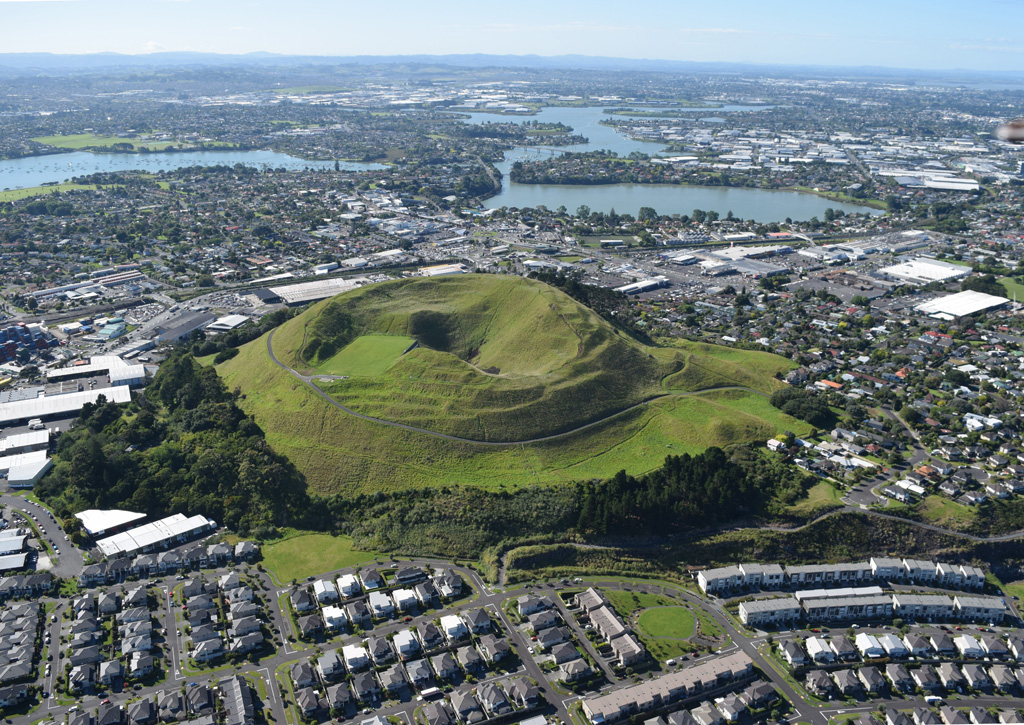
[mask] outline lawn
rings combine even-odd
[[[808,490],[806,498],[801,499],[789,507],[789,511],[795,515],[811,517],[815,515],[843,505],[840,491],[825,480],[816,484]]]
[[[112,136],[101,136],[90,133],[82,134],[56,135],[32,138],[33,141],[55,147],[77,150],[93,148],[107,148],[117,144],[131,144],[136,149],[162,150],[177,143],[173,141],[148,141],[137,138],[132,138]]]
[[[327,374],[374,377],[384,372],[416,341],[412,338],[401,336],[377,335],[362,335],[354,340],[332,357],[318,366],[318,372]]]
[[[12,202],[27,198],[67,191],[78,190],[94,190],[100,188],[97,184],[80,184],[66,183],[64,184],[58,184],[0,191],[0,202]]]
[[[1006,594],[1011,597],[1015,596],[1024,599],[1024,580],[1020,580],[1012,582],[1001,585]]]
[[[1023,285],[1008,277],[1003,277],[998,279],[998,282],[1005,287],[1011,299],[1015,297],[1019,301],[1024,301],[1024,285]]]
[[[943,496],[935,495],[929,495],[924,498],[917,507],[927,522],[953,529],[962,529],[970,526],[975,517],[975,511]]]
[[[695,629],[695,618],[691,610],[684,606],[649,609],[641,613],[638,622],[641,632],[652,638],[664,638],[687,639],[693,636]]]
[[[355,550],[351,538],[344,536],[332,536],[324,534],[300,534],[290,538],[268,544],[263,547],[263,561],[265,568],[273,574],[282,585],[294,579],[301,581],[310,576],[314,576],[335,570],[358,565],[374,560],[375,553]]]
[[[608,600],[612,607],[624,620],[628,620],[634,612],[653,607],[671,607],[678,603],[666,596],[640,592],[636,592],[608,589],[601,589],[602,592]]]

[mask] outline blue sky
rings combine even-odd
[[[695,61],[719,61],[849,66],[866,65],[935,69],[1024,70],[1024,0],[864,0],[854,3],[825,0],[710,0],[623,0],[417,1],[399,0],[6,0],[0,0],[0,52],[143,53],[163,50],[238,53],[258,51],[320,55],[490,53],[554,55],[575,54]]]

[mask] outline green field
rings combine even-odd
[[[268,544],[263,547],[263,564],[277,579],[282,585],[294,579],[301,581],[308,577],[343,568],[362,564],[374,560],[374,553],[353,550],[351,538],[344,536],[333,536],[322,534],[300,534],[280,541]]]
[[[794,514],[810,518],[829,510],[843,506],[840,491],[831,484],[825,481],[821,481],[810,488],[807,492],[807,496],[794,503],[788,510]]]
[[[1003,277],[998,279],[998,282],[1005,287],[1011,300],[1015,297],[1020,301],[1024,301],[1024,285],[1023,285],[1009,277]]]
[[[659,467],[667,454],[697,453],[708,447],[769,438],[788,430],[804,435],[810,427],[772,408],[765,396],[742,390],[713,390],[740,384],[768,393],[781,383],[770,376],[793,367],[791,362],[770,354],[681,342],[669,347],[647,347],[629,338],[558,291],[535,281],[484,275],[378,284],[321,304],[281,326],[272,336],[275,354],[285,363],[312,373],[353,374],[351,379],[319,383],[335,400],[363,414],[475,440],[516,441],[575,430],[556,439],[528,444],[493,446],[447,440],[356,418],[327,404],[293,376],[268,361],[266,336],[241,348],[239,355],[217,367],[229,387],[242,389],[242,407],[257,418],[272,445],[297,465],[317,493],[361,492],[459,484],[496,488],[603,478],[624,469],[635,475]],[[298,353],[319,338],[307,360]],[[410,337],[421,345],[401,356]],[[596,420],[602,422],[580,431],[574,429]]]
[[[78,150],[92,148],[107,148],[117,144],[131,144],[136,150],[146,148],[152,151],[165,149],[169,146],[176,145],[175,141],[158,142],[154,141],[144,141],[137,138],[132,138],[112,136],[103,136],[90,133],[79,134],[57,135],[31,138],[33,141],[54,147]]]
[[[678,607],[664,607],[646,610],[642,612],[638,620],[638,625],[643,634],[653,638],[662,638],[687,639],[693,636],[695,629],[695,618],[691,610],[687,607],[680,606]]]
[[[31,187],[0,191],[0,202],[9,202],[37,196],[41,196],[58,192],[78,190],[94,190],[100,188],[100,185],[90,184],[83,184],[66,183],[43,186]]]
[[[316,371],[327,374],[374,377],[383,373],[416,341],[412,338],[400,336],[372,335],[364,335],[357,338],[328,360],[318,366]]]
[[[663,607],[676,605],[675,601],[665,596],[641,592],[610,589],[601,589],[602,592],[608,600],[612,607],[621,618],[628,621],[634,612],[653,607]]]
[[[918,509],[922,514],[925,521],[948,528],[956,530],[964,530],[972,524],[976,516],[976,510],[939,495],[927,495],[918,505]]]

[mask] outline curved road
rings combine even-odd
[[[313,378],[323,378],[335,376],[306,376],[278,360],[272,349],[273,330],[267,336],[267,351],[270,358],[275,364],[302,382],[322,399],[343,412],[363,420],[452,441],[495,447],[504,447],[539,443],[554,440],[575,434],[604,423],[614,418],[646,405],[651,402],[672,397],[688,397],[726,390],[740,390],[769,398],[767,393],[743,386],[726,386],[682,393],[664,393],[652,397],[602,418],[564,432],[517,441],[486,441],[461,437],[361,414],[343,405],[327,394],[313,382]]]

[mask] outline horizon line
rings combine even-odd
[[[39,56],[71,59],[104,56],[132,59],[176,55],[211,56],[222,58],[247,58],[260,55],[268,59],[388,59],[392,60],[425,58],[440,59],[478,58],[483,59],[531,59],[553,61],[576,59],[594,61],[621,61],[626,63],[671,64],[701,66],[721,66],[741,68],[759,67],[764,68],[828,70],[864,70],[914,72],[926,74],[958,73],[975,75],[1008,76],[1020,74],[1024,69],[1011,69],[985,70],[969,68],[930,68],[884,65],[832,65],[823,63],[743,62],[724,60],[688,60],[661,58],[591,55],[574,53],[556,55],[472,52],[454,53],[360,54],[308,54],[259,50],[235,53],[197,50],[165,50],[131,53],[115,51],[95,51],[79,53],[44,51],[26,51],[0,52],[0,58]],[[1024,86],[1024,79],[1018,84]]]

